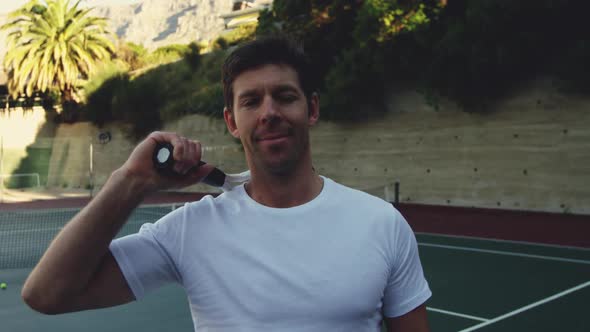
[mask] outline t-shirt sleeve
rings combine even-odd
[[[126,280],[136,299],[140,299],[147,293],[171,282],[181,282],[181,277],[177,265],[177,255],[179,244],[181,240],[181,228],[183,221],[183,208],[179,208],[154,223],[147,223],[142,225],[138,233],[122,237],[112,241],[109,248],[116,260]]]
[[[401,316],[409,312],[425,302],[432,294],[427,281],[426,281],[419,256],[417,242],[414,234],[404,217],[395,209],[395,222],[390,235],[390,253],[392,256],[392,265],[387,285],[384,293],[383,312],[386,317],[396,317]]]

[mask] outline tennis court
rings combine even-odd
[[[442,235],[418,233],[420,252],[426,275],[434,294],[427,304],[431,331],[590,331],[588,298],[590,299],[590,249]],[[193,327],[186,299],[180,287],[171,285],[149,295],[145,300],[113,308],[54,316],[37,314],[23,304],[19,294],[24,280],[31,269],[55,234],[78,209],[57,209],[42,211],[9,211],[0,213],[0,281],[8,283],[8,288],[0,293],[0,330],[13,332],[28,331],[131,331],[191,331]],[[173,209],[173,205],[144,206],[134,213],[120,235],[135,232],[142,223],[153,221]]]

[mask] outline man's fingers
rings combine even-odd
[[[185,152],[185,142],[186,140],[179,136],[177,136],[169,142],[173,145],[174,150],[173,153],[173,157],[175,161],[181,161],[185,158],[183,156]]]
[[[204,165],[192,167],[188,169],[186,173],[181,176],[175,177],[169,177],[166,179],[172,183],[172,187],[183,187],[195,184],[201,181],[213,171],[214,166],[208,164],[204,164]]]
[[[206,164],[199,167],[202,155],[202,150],[201,143],[196,140],[190,140],[175,133],[167,132],[152,132],[148,138],[138,145],[126,163],[126,167],[147,181],[152,181],[156,190],[166,188],[178,188],[188,186],[197,183],[210,174],[214,167]],[[155,172],[155,168],[151,165],[153,156],[157,145],[163,143],[170,143],[173,148],[173,152],[172,157],[174,161],[174,166],[172,170],[180,176],[168,176]],[[146,158],[149,158],[149,164],[146,163]]]
[[[198,164],[202,159],[202,147],[200,142],[198,141],[190,141],[191,149],[191,153],[189,159],[194,162],[194,165],[191,166],[193,166]]]
[[[184,137],[178,137],[171,142],[174,148],[173,157],[175,161],[174,166],[174,172],[181,174],[186,174],[192,167],[197,166],[200,160],[201,152],[200,154],[201,148],[200,142],[196,141],[189,140]]]
[[[178,134],[170,132],[169,132],[156,131],[151,133],[148,137],[148,139],[150,139],[155,143],[153,144],[162,143],[169,143],[173,145],[175,144],[175,140],[177,142],[180,137]]]
[[[197,181],[200,181],[206,177],[216,167],[213,166],[208,164],[204,164],[202,165],[197,167],[193,167],[189,173],[189,176]]]
[[[193,174],[198,177],[202,175],[201,173],[208,174],[207,171],[198,172],[196,173],[192,170],[196,170],[198,165],[201,160],[202,152],[201,143],[196,140],[191,140],[175,133],[167,132],[152,132],[149,136],[155,144],[166,142],[170,143],[173,147],[173,152],[172,157],[174,161],[173,171],[179,174],[184,175],[191,170],[191,178]]]

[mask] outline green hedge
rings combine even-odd
[[[218,117],[222,116],[223,104],[222,90],[220,82],[221,64],[225,56],[225,50],[220,50],[204,55],[199,55],[197,45],[192,44],[187,46],[183,59],[178,61],[158,66],[135,76],[127,72],[109,69],[105,74],[97,76],[94,81],[87,84],[88,95],[83,111],[87,119],[100,126],[113,121],[119,121],[129,125],[129,137],[139,139],[148,133],[161,127],[164,120],[169,121],[187,114],[204,114]]]

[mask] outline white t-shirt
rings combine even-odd
[[[380,331],[382,316],[395,317],[405,314],[426,301],[432,295],[420,264],[415,236],[402,216],[390,203],[324,178],[324,186],[321,193],[310,202],[291,208],[273,208],[261,205],[249,197],[242,185],[215,198],[209,196],[178,209],[153,224],[144,224],[139,232],[113,241],[110,247],[136,299],[168,282],[176,282],[182,285],[187,293],[196,331],[322,331]]]

